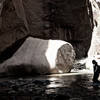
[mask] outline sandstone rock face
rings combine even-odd
[[[95,57],[99,55],[100,55],[100,7],[99,9],[100,5],[100,1],[96,0],[91,0],[92,4],[93,12],[94,23],[94,27],[93,32],[91,45],[89,51],[88,56],[91,57]]]
[[[0,46],[0,56],[4,50],[8,47],[10,46],[18,40],[23,38],[28,35],[32,35],[34,37],[45,39],[58,39],[66,41],[71,43],[73,46],[76,52],[76,58],[81,58],[85,56],[86,56],[87,53],[91,42],[92,30],[93,29],[92,20],[91,15],[92,17],[91,11],[92,13],[91,6],[89,0],[4,0],[0,1]]]
[[[100,64],[100,0],[90,0],[92,5],[93,14],[94,26],[92,37],[91,45],[88,53],[88,57],[86,61],[86,67],[91,70],[92,73],[93,71],[93,67],[92,60],[96,60],[99,66]]]
[[[71,69],[75,59],[75,52],[71,44],[68,43],[60,40],[44,40],[30,37],[25,40],[25,41],[22,45],[12,57],[1,64],[0,65],[0,72],[6,72],[15,74],[16,73],[21,73],[38,74],[44,74],[57,73],[61,73],[70,72]]]

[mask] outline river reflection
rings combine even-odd
[[[62,89],[66,88],[65,89],[67,90],[72,88],[72,89],[76,88],[80,88],[81,87],[89,89],[93,88],[91,84],[91,81],[92,75],[73,75],[72,77],[72,73],[71,75],[64,76],[66,75],[60,76],[56,76],[58,75],[54,76],[48,77],[47,81],[48,79],[50,82],[51,83],[47,85],[46,88],[45,92],[48,94],[56,93],[60,92],[59,88]]]
[[[77,80],[76,76],[79,77],[79,75],[78,74],[74,75],[75,74],[71,75],[73,74],[65,74],[67,75],[64,74],[62,75],[60,75],[56,76],[58,75],[48,77],[47,80],[51,81],[50,82],[49,86],[48,84],[47,87],[48,88],[52,88],[63,87],[70,86],[71,83],[76,81]]]
[[[100,88],[99,86],[95,88],[92,84],[92,74],[72,75],[73,74],[69,75],[68,74],[64,75],[60,75],[46,76],[41,76],[29,78],[23,78],[17,79],[1,80],[0,83],[0,93],[4,93],[3,95],[9,94],[9,96],[13,94],[11,93],[15,93],[13,95],[17,96],[17,98],[19,98],[22,96],[20,95],[29,96],[33,98],[38,98],[40,100],[58,100],[58,99],[55,98],[59,98],[59,100],[73,100],[77,100],[74,98],[79,98],[79,100],[85,100],[83,99],[90,100],[95,100],[91,98],[99,95],[98,99],[100,97]],[[2,97],[0,94],[0,100],[2,100],[1,97]],[[29,99],[24,99],[27,100],[31,100]],[[9,99],[5,99],[3,100],[7,100]],[[36,99],[31,99],[34,100]],[[4,97],[6,97],[5,95]],[[19,100],[21,99],[17,99]],[[22,98],[21,100],[23,100]]]
[[[50,82],[49,86],[48,84],[47,87],[47,88],[51,88],[62,87],[63,85],[63,81],[60,79],[56,77],[52,77],[48,79]]]

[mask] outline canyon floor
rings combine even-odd
[[[92,80],[93,74],[85,70],[81,71],[72,71],[71,73],[63,74],[58,74],[42,76],[26,77],[5,77],[1,77],[0,80],[0,100],[100,100],[100,86],[98,85],[93,85]]]

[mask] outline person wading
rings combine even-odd
[[[92,60],[93,67],[94,71],[93,79],[93,83],[100,83],[99,79],[98,81],[100,71],[100,67],[96,61],[94,60]]]

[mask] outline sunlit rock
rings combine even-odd
[[[74,62],[75,57],[75,53],[73,48],[72,45],[64,41],[58,40],[44,40],[30,37],[28,38],[27,38],[20,48],[15,53],[11,58],[4,62],[0,65],[0,71],[3,72],[16,73],[21,73],[21,74],[25,72],[27,73],[38,74],[42,74],[57,73],[61,73],[70,72],[71,69]]]
[[[87,69],[91,70],[93,73],[93,67],[92,60],[96,60],[99,65],[100,65],[100,10],[99,3],[100,1],[98,0],[90,0],[92,5],[93,13],[94,27],[92,35],[92,39],[90,48],[88,53],[88,57],[86,61],[86,65]]]
[[[89,57],[94,57],[100,55],[100,9],[98,5],[98,2],[97,4],[98,0],[94,1],[96,0],[91,0],[92,7],[93,11],[94,25],[94,27],[93,31],[91,44],[88,54]],[[96,2],[96,1],[97,1],[97,2]]]

